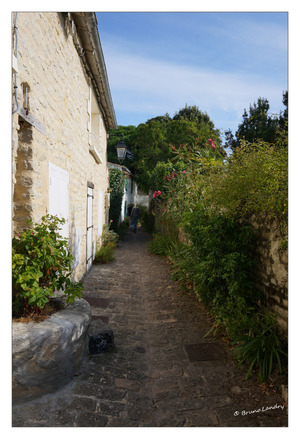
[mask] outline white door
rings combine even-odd
[[[98,235],[100,236],[102,235],[103,223],[103,191],[99,190],[99,198],[98,203],[99,201],[98,214]]]
[[[49,215],[57,215],[60,219],[65,218],[65,223],[59,232],[64,238],[69,238],[69,176],[68,172],[61,168],[49,162]]]
[[[89,187],[88,186],[87,201],[87,270],[89,270],[92,265],[93,259],[93,210],[92,212],[93,206],[93,189]]]

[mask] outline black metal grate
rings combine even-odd
[[[107,308],[107,307],[109,303],[109,299],[94,297],[85,296],[84,298],[92,307]]]
[[[226,353],[224,349],[220,344],[216,343],[202,343],[198,344],[192,344],[184,346],[188,357],[191,362],[204,361],[221,360],[226,357]]]

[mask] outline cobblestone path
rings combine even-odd
[[[44,427],[66,426],[75,427],[176,427],[277,426],[287,426],[287,409],[280,394],[269,388],[265,389],[250,380],[245,381],[243,373],[232,363],[229,347],[222,340],[204,336],[211,328],[205,308],[194,296],[182,293],[176,282],[170,280],[168,264],[162,259],[146,252],[148,234],[139,231],[136,235],[129,232],[116,251],[116,261],[110,264],[94,266],[84,280],[87,300],[92,304],[93,319],[100,318],[110,325],[115,337],[115,351],[86,358],[80,374],[74,378],[70,384],[55,393],[21,405],[13,407],[13,426]]]

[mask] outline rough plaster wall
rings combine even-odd
[[[101,120],[102,163],[98,164],[89,152],[89,139],[88,126],[89,122],[88,103],[90,96],[90,82],[74,44],[70,29],[65,23],[61,13],[18,13],[18,89],[19,103],[23,102],[20,84],[25,82],[30,86],[29,97],[30,112],[45,126],[46,132],[45,136],[36,129],[26,124],[19,125],[18,114],[13,115],[13,171],[14,231],[24,228],[24,222],[30,215],[34,221],[39,221],[42,215],[47,214],[49,199],[49,180],[48,167],[49,161],[69,172],[69,197],[70,245],[76,247],[77,255],[80,255],[80,262],[77,266],[74,275],[77,280],[85,273],[87,181],[93,182],[96,194],[100,188],[105,194],[107,187],[106,156],[106,130]],[[94,197],[93,204],[94,242],[98,234],[98,197]]]

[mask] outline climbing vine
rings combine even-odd
[[[125,176],[121,170],[117,169],[110,169],[109,172],[110,196],[110,201],[109,218],[111,225],[111,229],[117,232],[120,216],[123,196],[124,192]]]

